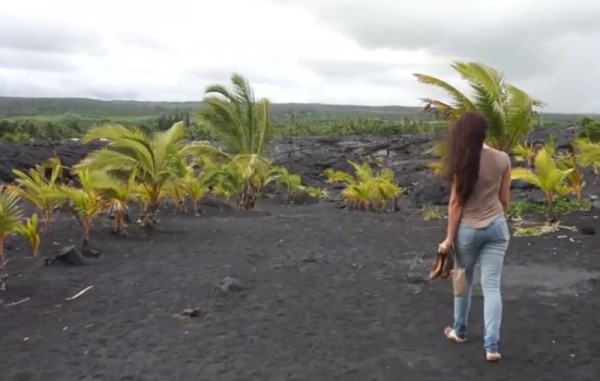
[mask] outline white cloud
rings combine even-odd
[[[442,77],[466,89],[448,65],[456,58],[482,61],[504,72],[508,80],[546,101],[548,111],[583,112],[600,112],[600,67],[594,63],[600,59],[600,25],[596,21],[600,15],[600,2],[589,0],[548,2],[539,0],[491,2],[456,0],[450,5],[445,1],[337,0],[229,0],[195,2],[180,0],[159,3],[121,0],[56,1],[20,0],[0,7],[0,83],[2,95],[41,96],[81,96],[157,100],[200,100],[207,84],[228,82],[231,73],[237,71],[249,79],[257,94],[278,102],[316,102],[333,103],[418,105],[420,97],[445,95],[417,82],[411,73],[422,72]]]

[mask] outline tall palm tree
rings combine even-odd
[[[461,78],[467,81],[473,91],[473,96],[469,97],[445,81],[426,74],[415,73],[414,75],[419,82],[437,87],[447,92],[453,100],[446,102],[429,98],[424,98],[425,110],[433,111],[444,119],[451,122],[455,120],[465,111],[474,110],[481,112],[487,119],[489,124],[489,133],[488,144],[508,153],[531,131],[533,125],[532,120],[535,113],[534,107],[540,107],[544,104],[512,84],[506,82],[502,73],[481,63],[471,62],[455,62],[450,66],[460,74]]]

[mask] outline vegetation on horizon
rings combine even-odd
[[[197,113],[208,108],[207,101],[191,102],[159,102],[105,101],[89,99],[51,98],[20,98],[0,97],[0,141],[13,142],[36,140],[61,140],[79,138],[95,126],[110,123],[137,128],[148,134],[157,131],[164,131],[180,120],[184,123],[186,138],[205,139],[211,134],[200,121]],[[271,104],[269,108],[269,122],[272,126],[274,136],[382,135],[432,135],[444,130],[448,122],[434,114],[424,112],[420,107],[331,105],[321,104]],[[590,125],[590,130],[598,136],[598,128],[590,115],[539,113],[532,122],[535,126],[557,127],[577,123]]]

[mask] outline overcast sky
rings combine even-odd
[[[566,112],[600,112],[600,0],[505,0],[499,1],[447,0],[171,0],[167,1],[99,0],[11,0],[0,6],[0,95],[65,97],[72,96],[107,99],[166,100],[201,100],[207,84],[228,83],[231,72],[236,71],[248,78],[259,97],[267,97],[273,102],[310,102],[376,105],[419,105],[419,97],[446,98],[444,93],[416,82],[411,73],[420,72],[440,77],[468,91],[449,66],[455,60],[473,60],[485,63],[503,72],[507,80],[546,102],[545,111]]]

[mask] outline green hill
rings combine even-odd
[[[116,121],[132,122],[158,118],[162,115],[170,114],[177,110],[181,112],[189,112],[191,117],[202,107],[202,102],[170,102],[113,100],[109,101],[83,98],[36,98],[0,97],[0,118],[13,120],[60,121],[89,121],[110,119]],[[384,120],[421,119],[431,119],[422,113],[420,107],[392,106],[369,106],[308,103],[276,103],[272,105],[271,116],[274,123],[288,123],[292,118],[296,121],[309,120],[317,122],[355,118],[379,119]],[[542,113],[543,118],[548,121],[571,123],[585,116],[598,117],[597,115]]]
[[[180,112],[189,112],[192,118],[202,107],[202,102],[160,102],[138,101],[109,101],[81,98],[34,98],[0,97],[0,118],[15,120],[58,121],[90,121],[110,119],[116,121],[132,122],[137,120],[156,119],[162,115],[174,113],[176,109]],[[398,120],[408,117],[412,119],[417,118],[425,118],[418,107],[388,106],[377,106],[333,105],[310,103],[302,104],[294,103],[272,104],[271,116],[273,123],[285,123],[293,119],[297,121],[304,120],[324,121],[351,118],[376,118],[384,120]]]

